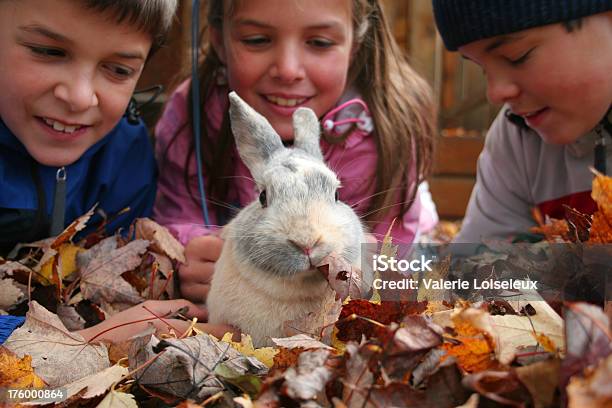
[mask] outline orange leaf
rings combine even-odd
[[[486,332],[474,326],[468,319],[464,319],[460,313],[453,317],[453,321],[456,334],[454,337],[460,343],[445,342],[441,347],[446,351],[448,355],[454,356],[457,360],[459,367],[466,372],[471,373],[500,368],[500,364],[495,358],[495,343],[491,336]]]
[[[41,378],[36,375],[31,365],[32,361],[32,356],[26,355],[20,359],[11,351],[4,347],[0,346],[0,388],[19,388],[23,389],[34,388],[43,388],[46,384]]]

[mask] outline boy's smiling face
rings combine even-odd
[[[124,113],[141,72],[152,42],[149,36],[126,23],[118,25],[111,16],[86,9],[75,0],[0,0],[0,117],[38,162],[50,166],[63,166],[75,162],[86,150],[105,136],[117,123]]]
[[[561,24],[553,24],[506,35],[476,41],[458,48],[462,54],[482,67],[487,78],[487,92],[490,102],[496,104],[508,103],[513,113],[523,117],[528,125],[533,129],[547,142],[557,144],[570,144],[593,129],[606,113],[612,102],[612,11],[583,18],[580,26],[570,32]]]

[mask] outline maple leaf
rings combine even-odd
[[[279,351],[270,347],[255,348],[250,335],[241,334],[241,342],[236,342],[232,341],[233,333],[226,333],[221,340],[223,342],[231,345],[235,349],[246,356],[255,357],[269,368],[273,366],[274,357]]]
[[[50,312],[36,302],[32,300],[23,326],[15,330],[5,342],[5,346],[18,355],[32,355],[32,365],[39,376],[47,382],[50,387],[59,387],[91,374],[102,370],[109,366],[108,352],[104,346],[89,344],[77,333],[70,333],[55,314]]]
[[[213,371],[218,364],[222,363],[240,375],[253,374],[260,375],[267,372],[267,367],[255,358],[245,356],[226,343],[222,342],[207,334],[194,336],[183,339],[169,339],[161,341],[150,333],[134,339],[130,350],[129,361],[131,371],[138,369],[134,375],[140,384],[151,387],[157,390],[182,398],[202,399],[223,390],[224,386],[223,382],[214,375]]]
[[[0,388],[18,388],[22,389],[35,388],[43,388],[46,384],[41,378],[37,376],[32,367],[32,357],[26,354],[21,358],[17,357],[14,353],[5,347],[0,346]]]
[[[360,270],[352,265],[337,253],[332,253],[321,260],[317,268],[323,275],[329,283],[331,287],[336,293],[336,299],[344,301],[347,297],[356,298],[361,298],[363,283]]]
[[[172,259],[182,263],[186,263],[184,252],[184,247],[169,231],[166,227],[160,225],[154,221],[148,218],[139,218],[136,222],[136,236],[138,239],[142,239],[150,241],[152,250],[156,252],[163,253]]]
[[[422,313],[426,308],[428,302],[407,302],[383,301],[379,304],[365,300],[357,299],[351,301],[343,306],[336,326],[338,330],[336,337],[343,342],[354,341],[360,342],[363,334],[368,338],[377,338],[381,340],[388,339],[392,332],[386,327],[382,327],[394,323],[400,323],[405,316],[409,315]]]
[[[459,367],[464,371],[468,373],[478,372],[498,368],[499,364],[495,358],[495,343],[490,334],[486,331],[478,327],[474,324],[476,315],[479,318],[484,315],[483,311],[470,308],[466,308],[455,312],[452,317],[454,328],[456,335],[452,336],[459,342],[445,342],[441,347],[446,351],[449,356],[454,356],[457,360]]]
[[[275,371],[284,371],[288,368],[297,364],[299,355],[306,350],[302,348],[295,348],[289,349],[281,347],[278,353],[274,356],[273,367]]]
[[[96,303],[100,304],[104,302],[111,303],[124,303],[128,305],[134,305],[144,300],[132,286],[120,276],[122,274],[137,267],[142,261],[142,254],[146,251],[149,244],[148,241],[139,240],[135,240],[122,247],[112,250],[109,254],[101,253],[94,257],[81,272],[80,288],[84,298]]]

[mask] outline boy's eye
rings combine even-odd
[[[264,36],[259,35],[257,36],[253,36],[245,38],[242,39],[241,42],[248,46],[260,46],[265,45],[269,43],[269,39],[268,38]]]
[[[516,59],[508,59],[511,65],[516,66],[520,65],[527,61],[531,53],[534,49],[535,48],[532,48],[529,50],[524,54],[520,57]]]
[[[335,44],[331,41],[323,38],[315,38],[308,40],[308,44],[309,44],[317,48],[328,48],[334,45]]]
[[[134,69],[120,65],[114,64],[108,64],[107,66],[106,64],[106,69],[113,75],[121,79],[125,79],[129,78],[134,75],[135,71]]]
[[[60,49],[54,48],[45,47],[37,46],[28,46],[31,52],[39,56],[46,57],[62,57],[66,56],[66,52]]]

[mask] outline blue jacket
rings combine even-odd
[[[135,218],[150,215],[156,192],[156,167],[149,137],[144,124],[132,125],[123,118],[112,131],[89,149],[74,163],[66,167],[66,193],[65,226],[88,211],[97,203],[111,221],[106,226],[106,231],[113,234],[118,228],[127,228]],[[29,242],[48,237],[56,185],[57,168],[39,164],[30,155],[22,144],[0,119],[0,254],[8,252],[18,242]],[[102,219],[97,213],[89,222],[89,227],[99,224]],[[114,218],[117,213],[127,207],[131,208],[129,212]]]

